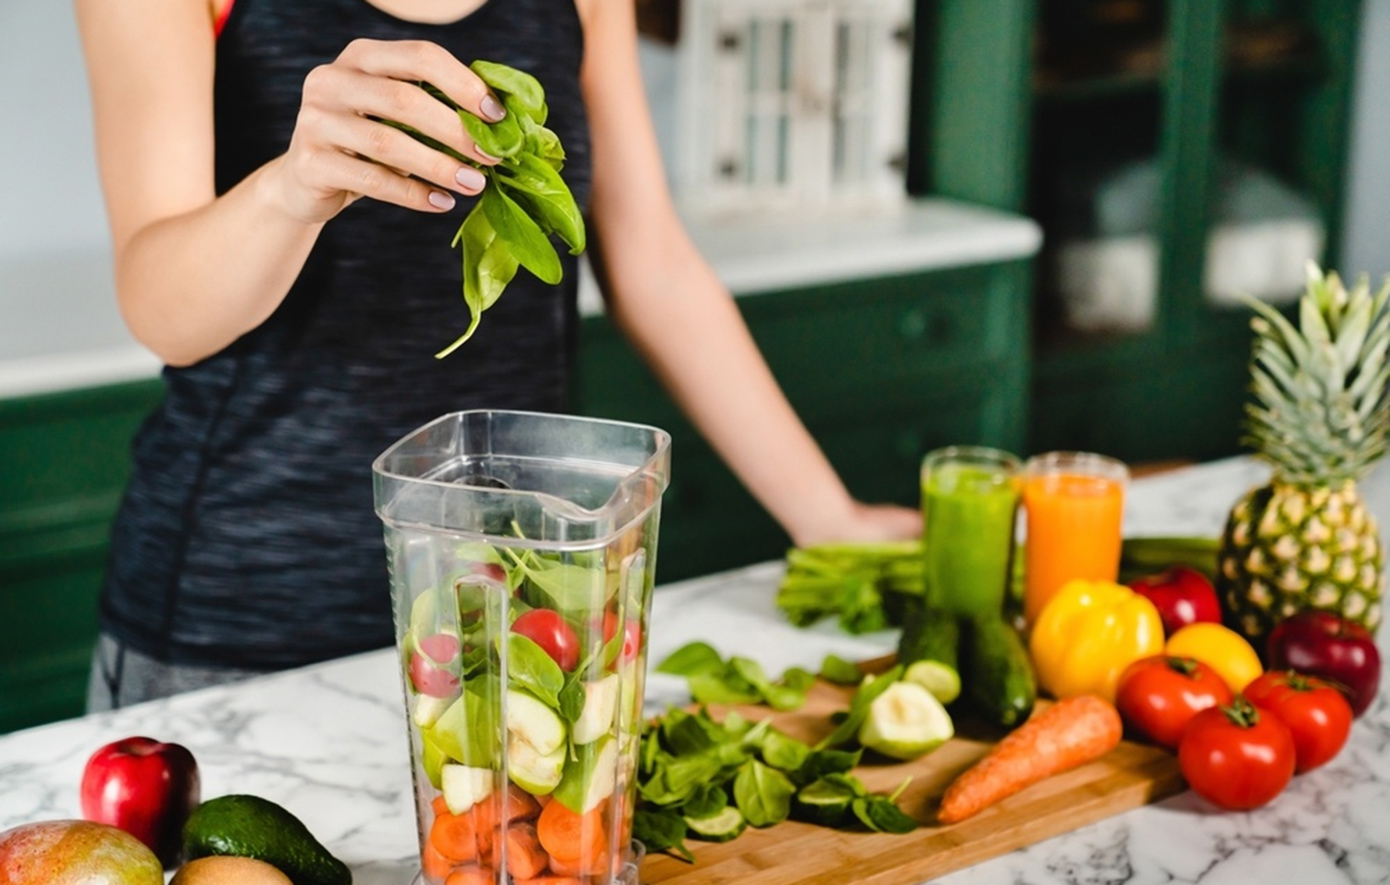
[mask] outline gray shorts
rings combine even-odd
[[[92,713],[121,708],[133,704],[208,687],[231,683],[264,674],[260,671],[231,668],[201,667],[165,663],[133,650],[106,634],[101,634],[94,651],[87,695],[87,712]]]

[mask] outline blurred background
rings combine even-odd
[[[976,442],[1027,454],[1052,449],[1096,450],[1141,465],[1237,455],[1249,349],[1248,311],[1235,298],[1242,292],[1286,307],[1299,292],[1306,260],[1380,280],[1390,265],[1390,0],[665,0],[640,0],[644,74],[672,185],[692,233],[732,291],[790,397],[858,497],[916,504],[920,455],[939,445]],[[87,84],[70,4],[61,0],[0,0],[0,300],[0,626],[0,730],[79,712],[109,521],[124,483],[129,438],[160,396],[159,364],[125,334],[115,306],[106,226],[93,155]],[[660,424],[675,435],[674,481],[666,499],[659,580],[667,581],[782,555],[787,542],[684,421],[606,320],[588,277],[574,405],[579,412]]]

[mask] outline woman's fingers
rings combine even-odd
[[[488,122],[496,122],[505,116],[505,109],[483,81],[458,59],[438,45],[425,41],[377,41],[361,39],[352,42],[338,58],[369,74],[398,80],[430,82],[461,107]]]
[[[454,207],[456,199],[453,195],[431,184],[401,175],[381,164],[340,152],[328,150],[320,152],[313,160],[309,183],[327,189],[336,189],[351,195],[359,195],[417,210],[436,213],[448,211]],[[343,205],[353,200],[349,196]]]
[[[407,125],[462,154],[486,165],[495,164],[498,160],[481,151],[466,133],[457,113],[414,83],[374,76],[346,66],[334,64],[322,66],[311,71],[304,88],[304,107],[328,116],[347,114],[387,120]]]
[[[330,117],[323,125],[330,142],[358,156],[386,166],[398,174],[403,173],[417,177],[445,189],[475,195],[483,189],[485,178],[481,172],[449,155],[430,148],[403,132],[388,125],[351,114],[343,114]]]

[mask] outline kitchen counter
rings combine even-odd
[[[145,734],[186,744],[200,760],[204,797],[246,791],[274,799],[292,810],[340,857],[353,866],[356,885],[403,885],[410,879],[415,849],[413,804],[395,656],[381,651],[104,714],[35,728],[0,738],[0,826],[78,815],[77,785],[85,757],[100,744],[124,735]],[[944,877],[946,885],[993,883],[1263,883],[1385,882],[1390,874],[1390,704],[1385,692],[1353,729],[1349,744],[1331,764],[1296,779],[1272,804],[1250,813],[1217,813],[1188,792]],[[658,588],[652,616],[652,662],[691,639],[706,639],[726,653],[750,655],[775,672],[794,663],[815,668],[827,651],[853,658],[873,657],[893,649],[893,632],[851,638],[827,624],[800,631],[783,622],[772,602],[782,565],[773,562]],[[1126,507],[1126,532],[1132,535],[1215,534],[1236,496],[1263,477],[1264,467],[1235,458],[1137,481]],[[1383,527],[1390,522],[1390,470],[1382,466],[1363,487]],[[682,683],[653,674],[646,699],[652,709],[683,701]],[[1390,665],[1390,631],[1381,630],[1380,645]]]
[[[1025,258],[1035,253],[1042,239],[1038,226],[1026,218],[935,198],[909,201],[892,209],[824,216],[770,217],[747,215],[716,219],[688,219],[689,233],[725,284],[740,296],[813,285]],[[0,326],[0,400],[154,378],[162,365],[153,354],[133,340],[120,318],[108,255],[84,254],[43,256],[0,264],[0,302],[5,314]],[[586,261],[581,274],[579,300],[583,315],[601,314],[603,303]]]

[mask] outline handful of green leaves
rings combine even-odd
[[[805,702],[807,692],[814,683],[816,676],[803,668],[791,667],[775,680],[770,679],[757,661],[737,655],[725,661],[716,650],[707,643],[696,641],[682,646],[656,666],[656,671],[686,678],[693,700],[703,704],[765,704],[780,712],[799,709]]]
[[[901,625],[902,601],[923,594],[922,550],[920,541],[871,543],[837,543],[790,549],[786,557],[786,573],[777,591],[776,604],[794,626],[808,627],[826,617],[835,617],[841,629],[850,634],[861,634]]]
[[[638,780],[639,805],[635,811],[633,835],[652,852],[666,852],[694,862],[684,840],[726,841],[740,835],[747,826],[768,827],[790,818],[840,828],[860,825],[876,832],[907,833],[918,825],[895,804],[906,782],[890,796],[871,794],[851,771],[860,761],[861,751],[815,749],[772,728],[770,719],[754,723],[732,710],[719,723],[703,708],[696,712],[672,710],[648,724],[642,739]]]
[[[467,132],[481,151],[502,161],[494,166],[484,166],[408,126],[386,121],[422,142],[480,170],[487,180],[479,199],[463,221],[451,245],[462,248],[463,297],[470,313],[470,325],[458,339],[435,355],[438,359],[449,355],[471,337],[479,325],[482,313],[494,304],[522,266],[548,285],[559,283],[564,272],[550,236],[557,235],[577,256],[586,246],[585,224],[577,203],[561,174],[566,154],[557,134],[545,126],[548,113],[543,87],[534,76],[503,64],[477,59],[469,67],[495,92],[507,112],[503,120],[490,124],[463,109],[430,84],[422,83],[422,88],[457,112]]]

